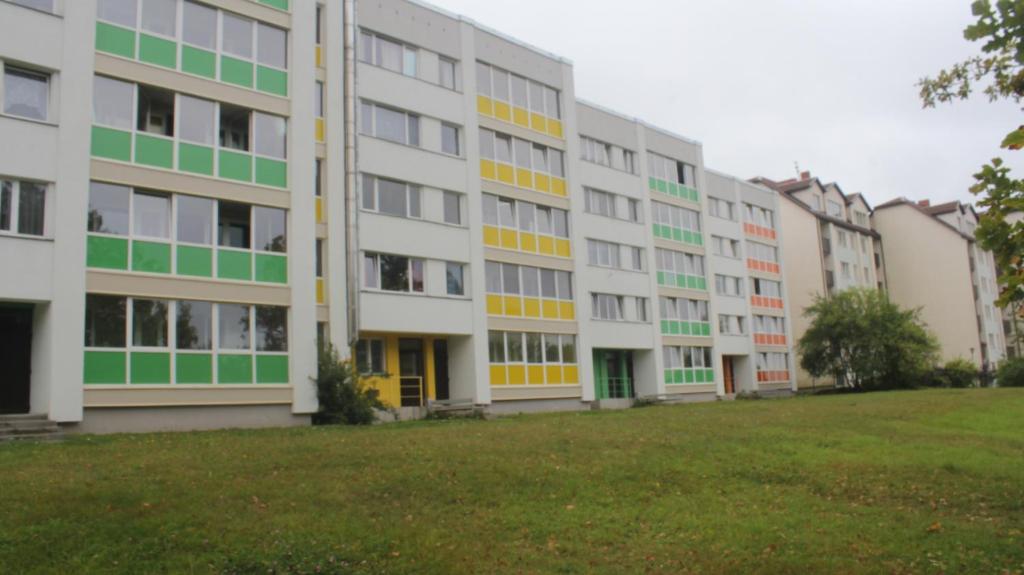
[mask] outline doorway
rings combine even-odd
[[[595,396],[599,399],[625,399],[634,397],[633,380],[633,368],[632,351],[622,350],[604,350],[594,349]]]
[[[30,412],[31,374],[31,353],[33,309],[30,305],[23,307],[0,307],[0,368],[4,372],[0,376],[0,414],[21,414]]]
[[[448,352],[447,340],[441,339],[434,339],[433,344],[434,370],[435,391],[436,399],[442,401],[450,400],[449,381]]]
[[[734,373],[733,356],[722,356],[723,377],[725,394],[730,395],[735,394],[735,378]]]
[[[420,407],[424,405],[424,397],[426,396],[424,370],[424,358],[423,341],[419,339],[411,339],[401,338],[399,342],[399,357],[400,401],[401,407]]]

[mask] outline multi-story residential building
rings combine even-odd
[[[819,297],[824,297],[852,287],[870,287],[885,288],[886,280],[881,248],[881,235],[872,228],[870,207],[861,194],[844,194],[836,183],[824,183],[804,171],[799,178],[778,182],[761,177],[751,180],[780,192],[780,225],[785,231],[782,244],[790,261],[800,263],[785,267],[788,298],[792,307],[793,337],[797,342],[808,329],[810,320],[801,313]],[[835,385],[830,378],[814,378],[797,366],[798,388],[810,388]]]
[[[1024,303],[1017,302],[1002,309],[1003,331],[1006,346],[1007,358],[1013,358],[1024,357]],[[1024,219],[1024,212],[1016,211],[1007,215],[1006,220],[1012,225],[1019,225]],[[997,269],[997,274],[1001,271]]]
[[[0,411],[34,413],[85,431],[303,424],[316,409],[316,343],[332,343],[394,407],[420,408],[438,400],[472,404],[496,411],[587,408],[596,400],[650,396],[698,399],[792,388],[778,193],[704,170],[701,144],[575,99],[572,63],[462,18],[413,1],[296,3],[288,0],[0,0],[0,65],[3,69],[0,126],[11,143],[0,158],[0,265],[11,273],[0,279],[0,354],[10,376],[1,387]]]
[[[905,198],[899,198],[877,206],[872,218],[873,226],[885,237],[884,251],[888,274],[888,291],[893,301],[907,308],[920,308],[922,319],[939,340],[943,360],[970,359],[980,367],[994,368],[1006,355],[1001,313],[995,304],[999,288],[992,254],[979,248],[974,239],[977,217],[972,207],[955,201],[933,206],[926,200],[914,202]]]

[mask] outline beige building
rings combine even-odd
[[[1000,313],[994,302],[998,292],[993,255],[979,248],[973,238],[978,216],[969,205],[953,202],[933,206],[926,200],[916,203],[905,198],[898,198],[878,206],[872,217],[873,226],[885,238],[884,253],[888,271],[887,285],[891,300],[906,308],[921,308],[921,317],[939,340],[943,362],[959,358],[968,359],[982,367],[986,364],[993,367],[1005,358],[1005,345]]]
[[[791,264],[785,268],[785,284],[790,305],[794,348],[809,326],[809,320],[801,313],[819,297],[824,297],[852,287],[884,287],[886,282],[881,253],[881,237],[871,226],[871,208],[860,194],[845,194],[836,183],[824,183],[804,171],[798,179],[775,181],[760,177],[753,180],[780,193],[780,227],[786,231],[781,242]],[[798,358],[795,363],[798,387],[807,389],[835,385],[831,379],[816,379],[800,368]]]

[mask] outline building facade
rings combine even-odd
[[[329,343],[353,361],[391,407],[420,409],[436,401],[481,406],[495,412],[582,408],[634,398],[711,399],[747,392],[784,393],[795,387],[780,212],[785,201],[773,190],[704,169],[701,144],[575,98],[572,63],[447,12],[406,0],[322,3],[288,0],[2,0],[0,4],[0,62],[3,72],[0,125],[8,145],[0,156],[0,263],[11,272],[0,279],[0,353],[13,376],[3,382],[0,411],[42,415],[80,431],[99,431],[305,424],[316,410],[317,345]]]

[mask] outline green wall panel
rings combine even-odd
[[[219,150],[219,171],[218,175],[222,178],[248,182],[252,181],[252,156],[246,153],[240,153],[227,150]]]
[[[223,384],[251,384],[253,381],[253,376],[252,355],[228,355],[222,354],[217,356],[218,383]]]
[[[171,269],[171,257],[169,244],[134,240],[132,246],[132,271],[155,273],[170,273]]]
[[[187,172],[213,176],[214,172],[214,152],[212,148],[183,142],[179,143],[179,170]]]
[[[85,351],[84,360],[83,380],[85,384],[126,384],[126,353],[115,351]]]
[[[216,78],[216,54],[205,50],[182,44],[181,68],[183,72],[194,74],[212,79]]]
[[[221,55],[221,81],[249,88],[253,87],[253,63]]]
[[[289,382],[288,371],[288,356],[256,355],[256,382],[262,384],[286,384]]]
[[[87,239],[87,267],[124,270],[128,270],[128,239],[89,235]]]
[[[171,380],[170,375],[170,353],[162,352],[131,352],[131,384],[169,384]]]
[[[288,282],[287,273],[287,257],[278,255],[260,254],[255,254],[255,277],[256,281],[276,283],[280,283],[284,284]]]
[[[283,10],[288,10],[289,4],[289,0],[258,0],[260,3]]]
[[[282,96],[287,96],[288,90],[288,72],[257,65],[257,79],[256,86],[258,90]]]
[[[139,133],[136,134],[135,155],[135,163],[170,169],[173,168],[173,141],[169,139],[159,138]]]
[[[98,126],[92,126],[91,151],[92,155],[96,157],[106,158],[123,161],[131,161],[131,133],[115,129]]]
[[[142,33],[139,38],[139,60],[149,63],[173,69],[177,69],[177,44],[175,42]]]
[[[287,163],[283,161],[268,159],[269,158],[256,157],[256,162],[255,179],[256,183],[276,187],[283,188],[287,187]]]
[[[136,35],[134,31],[102,22],[97,22],[96,27],[96,49],[99,51],[113,54],[133,59],[135,58],[135,42]]]
[[[222,249],[218,251],[217,277],[223,279],[252,280],[252,254],[248,252],[231,251]]]
[[[179,275],[203,277],[213,277],[213,249],[193,246],[179,245],[177,248],[177,260],[176,273]]]
[[[212,354],[199,354],[183,353],[179,352],[176,356],[175,382],[178,384],[211,384],[213,381],[213,359]]]

